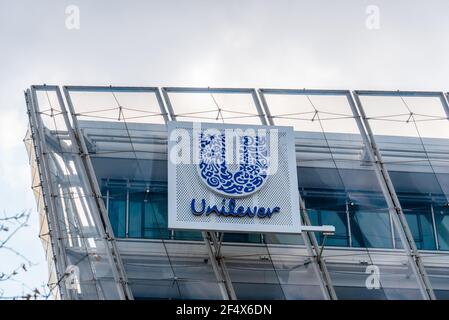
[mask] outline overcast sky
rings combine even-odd
[[[33,84],[65,84],[175,86],[196,86],[310,88],[449,90],[449,4],[448,0],[434,1],[367,1],[357,0],[335,1],[266,1],[258,0],[194,1],[94,0],[78,1],[48,0],[32,1],[18,0],[12,1],[0,0],[0,212],[12,213],[28,209],[32,211],[31,226],[19,234],[13,244],[37,265],[19,278],[33,288],[47,281],[47,270],[38,236],[38,225],[35,202],[30,187],[30,173],[27,156],[22,141],[27,125],[23,90]],[[80,29],[66,28],[67,5],[77,5],[80,13]],[[0,257],[0,272],[14,268],[19,259],[3,253]],[[0,288],[6,289],[5,295],[21,294],[21,284],[12,282],[7,285],[0,282]],[[379,8],[379,21],[373,21],[373,10],[366,10],[371,4]]]

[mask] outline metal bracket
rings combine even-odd
[[[304,232],[321,232],[326,236],[335,234],[335,227],[331,225],[316,226],[312,226],[304,225],[302,226],[301,227],[301,231]]]

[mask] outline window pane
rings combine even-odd
[[[389,216],[388,212],[375,212],[355,210],[350,215],[352,235],[352,245],[355,247],[363,247],[386,248],[392,248],[392,240]]]
[[[413,289],[388,288],[384,288],[381,290],[363,288],[359,287],[336,287],[335,289],[340,300],[346,300],[406,300],[418,300],[422,298],[417,291]]]
[[[318,191],[312,192],[307,192],[301,195],[304,200],[311,223],[316,226],[327,225],[335,226],[335,235],[327,236],[325,244],[331,246],[349,246],[349,239],[347,226],[346,207],[346,198],[343,192],[322,192]],[[315,233],[316,236],[319,243],[322,243],[323,239],[322,233]]]
[[[261,243],[261,238],[260,234],[256,234],[254,233],[250,234],[242,233],[225,233],[223,239],[223,241],[228,242],[233,242],[254,243]]]
[[[130,192],[129,215],[129,228],[128,233],[129,237],[140,238],[143,236],[143,221],[144,203],[143,201],[139,201],[141,197],[135,194]]]
[[[155,193],[149,192],[148,195],[146,194],[143,201],[144,203],[144,238],[163,239],[168,239],[169,237],[167,214],[167,193]]]
[[[449,250],[449,207],[447,206],[435,206],[434,209],[435,219],[437,227],[438,235],[438,239],[440,250]]]
[[[122,188],[113,188],[109,190],[109,216],[115,237],[122,238],[126,237],[126,187]]]
[[[298,245],[304,245],[304,243],[303,239],[301,235],[279,234],[275,234],[269,233],[271,234],[264,234],[264,242],[268,244],[279,244]]]
[[[174,233],[174,239],[179,240],[202,241],[203,239],[203,237],[200,231],[177,231],[177,229]]]
[[[436,246],[433,228],[432,218],[432,214],[431,209],[429,204],[417,203],[405,203],[403,201],[402,205],[405,216],[409,227],[413,236],[415,242],[418,249],[423,250],[435,250]]]
[[[313,225],[319,226],[324,225],[331,225],[335,227],[335,235],[327,236],[325,244],[331,246],[343,246],[345,247],[349,245],[348,241],[349,239],[347,231],[346,212],[342,212],[326,210],[308,210],[309,216]],[[319,242],[322,243],[323,239],[322,233],[316,233]]]

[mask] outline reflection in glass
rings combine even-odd
[[[166,193],[149,191],[151,189],[131,189],[129,196],[129,237],[157,239],[165,239],[169,238],[167,223],[167,197]]]
[[[388,212],[380,211],[381,212],[370,211],[351,210],[350,218],[352,230],[352,243],[354,247],[393,248],[390,221]]]
[[[115,237],[122,238],[126,236],[126,189],[115,188],[110,190],[109,191],[109,197],[108,195],[109,200],[108,209],[109,217]]]
[[[446,206],[436,206],[434,209],[436,223],[437,227],[438,237],[438,241],[440,250],[449,250],[449,205],[444,205]]]
[[[305,196],[304,199],[312,225],[331,225],[336,227],[335,235],[327,236],[325,244],[331,246],[342,246],[344,247],[349,246],[348,223],[345,197],[337,194],[332,195],[328,194],[325,196],[310,196],[308,192],[308,196]],[[323,243],[323,235],[319,232],[316,236],[319,243]]]
[[[414,239],[416,245],[419,250],[436,250],[436,246],[435,235],[433,227],[433,222],[431,205],[427,203],[413,202],[408,202],[404,199],[401,203],[407,222]]]

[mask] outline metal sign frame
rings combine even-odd
[[[285,137],[281,143],[286,143],[287,158],[279,161],[286,161],[288,166],[286,174],[288,174],[288,184],[284,186],[276,186],[285,190],[280,195],[288,199],[278,199],[282,211],[282,204],[289,202],[290,212],[280,212],[275,214],[289,215],[291,219],[291,225],[276,225],[259,221],[257,217],[253,218],[254,223],[245,223],[231,222],[210,222],[190,221],[180,221],[177,217],[178,194],[187,186],[177,185],[177,170],[181,170],[173,161],[168,160],[168,226],[172,229],[198,230],[205,231],[238,232],[271,233],[279,233],[300,234],[302,230],[301,223],[299,205],[299,193],[297,187],[296,158],[294,148],[294,135],[292,127],[249,125],[202,123],[200,129],[217,129],[221,131],[228,129],[240,129],[244,131],[248,129],[261,130],[276,130],[285,135]],[[198,164],[192,163],[188,165],[183,164],[181,169],[195,171],[198,175],[197,188],[205,191],[211,196],[215,195],[228,201],[234,197],[219,195],[205,185],[201,180],[197,170]],[[235,198],[238,206],[239,199],[243,198],[247,200],[258,199],[261,193],[264,195],[272,195],[276,193],[270,192],[266,185],[256,192],[243,197]],[[180,126],[183,128],[193,128],[193,123],[189,122],[176,122],[168,122],[168,136]],[[175,146],[176,142],[169,139],[168,146],[168,154]],[[257,204],[264,205],[264,200],[260,203],[256,200]],[[274,179],[270,175],[267,179]],[[231,219],[239,219],[239,217],[234,217]],[[278,170],[275,175],[280,174]]]

